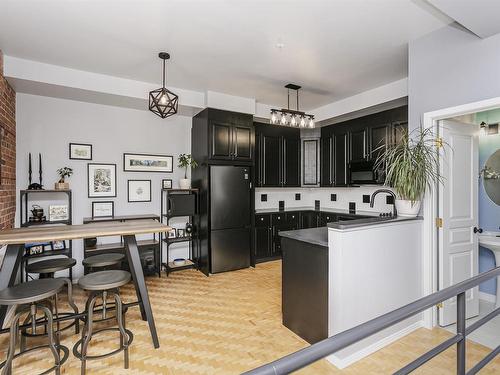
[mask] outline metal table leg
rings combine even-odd
[[[123,237],[128,261],[136,291],[137,296],[140,303],[142,319],[148,321],[149,327],[155,349],[160,347],[154,320],[144,276],[140,259],[135,235],[127,235]]]
[[[2,290],[13,285],[15,281],[19,267],[21,263],[23,252],[22,245],[8,245],[6,251],[4,258],[3,263],[0,270],[0,290]],[[1,304],[0,309],[0,328],[3,328],[4,321],[7,311],[7,306]]]

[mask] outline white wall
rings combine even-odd
[[[39,151],[42,155],[44,185],[49,190],[57,179],[56,170],[61,167],[68,166],[74,169],[74,175],[68,180],[73,193],[73,223],[80,224],[83,218],[91,216],[91,201],[110,200],[115,201],[115,215],[142,214],[152,213],[160,215],[160,197],[161,179],[171,178],[175,187],[182,176],[182,171],[177,168],[177,155],[190,152],[191,117],[174,116],[164,120],[148,111],[109,106],[18,93],[16,107],[17,125],[17,190],[24,189],[28,186],[28,151],[33,154],[33,180],[38,182],[38,163],[37,158]],[[96,199],[87,197],[87,161],[69,160],[68,147],[69,142],[89,143],[93,145],[93,163],[117,163],[117,197]],[[167,154],[174,156],[174,173],[144,173],[123,171],[123,152]],[[152,179],[152,203],[127,203],[127,179]],[[74,245],[73,257],[79,261],[75,270],[77,277],[82,273],[81,260],[83,256],[83,245],[81,240],[73,241]],[[185,247],[181,247],[171,253],[171,257],[186,256]],[[47,212],[49,201],[40,202]],[[107,238],[107,242],[119,240],[116,238]],[[179,227],[186,222],[180,218]],[[19,221],[19,212],[15,218]]]

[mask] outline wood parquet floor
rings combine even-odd
[[[130,349],[130,366],[128,370],[123,369],[123,354],[100,360],[88,362],[87,374],[116,375],[120,374],[149,375],[165,374],[170,375],[237,374],[307,346],[307,343],[281,325],[281,262],[277,261],[258,265],[255,269],[249,269],[206,277],[200,273],[193,270],[181,271],[162,278],[150,277],[147,281],[161,345],[157,351],[153,348],[146,323],[141,320],[138,308],[131,308],[127,315],[127,326],[134,334],[134,340]],[[397,342],[341,371],[324,360],[318,362],[297,373],[303,374],[385,374],[393,372],[452,335],[443,329],[428,330],[420,329]],[[30,353],[14,362],[14,374],[36,374],[51,366],[51,356],[47,350]],[[422,374],[455,374],[455,349],[451,348],[415,373]],[[91,342],[89,354],[103,353],[118,346],[118,334],[113,332],[96,336]],[[467,347],[469,368],[487,353],[489,349],[470,342]],[[71,355],[63,367],[64,374],[80,374],[80,361]],[[496,357],[480,374],[500,374],[500,358]],[[73,330],[63,332],[62,343],[71,349],[78,337]],[[127,301],[135,300],[135,293],[131,285],[122,289],[122,297]],[[7,334],[0,337],[0,351],[4,358],[8,340]],[[76,290],[76,299],[79,307],[83,307],[85,296],[82,291]],[[36,344],[37,339],[30,339],[27,345]]]

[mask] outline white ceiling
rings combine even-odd
[[[168,68],[168,85],[199,91],[209,90],[253,98],[262,103],[286,105],[285,83],[291,82],[302,85],[301,108],[306,110],[339,100],[407,76],[407,42],[441,27],[452,21],[421,0],[145,0],[22,0],[0,0],[0,47],[6,55],[131,79],[161,84],[161,65],[156,53],[165,49],[173,55]],[[277,43],[284,43],[284,48],[275,47]]]

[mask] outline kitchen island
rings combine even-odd
[[[325,227],[279,232],[282,240],[283,262],[283,324],[309,342],[313,343],[351,328],[422,297],[421,278],[421,218],[379,218],[373,217],[332,223]],[[328,357],[329,361],[338,367],[343,368],[370,354],[422,326],[422,317],[417,315]]]

